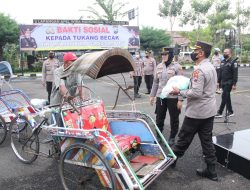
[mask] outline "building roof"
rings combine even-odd
[[[179,32],[174,31],[173,30],[172,35],[173,44],[184,45],[188,45],[190,42],[190,40],[182,36]],[[167,31],[167,32],[171,37],[171,32]]]

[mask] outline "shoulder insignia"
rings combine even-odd
[[[196,82],[198,81],[199,75],[199,70],[195,70],[192,75],[193,81]]]

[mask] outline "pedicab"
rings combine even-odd
[[[60,152],[59,172],[63,187],[69,189],[145,189],[165,170],[173,163],[176,157],[163,136],[150,116],[142,112],[134,110],[105,110],[103,100],[97,96],[90,88],[82,85],[73,96],[73,93],[67,100],[63,100],[60,106],[59,113],[62,120],[62,126],[58,126],[59,122],[48,125],[38,124],[32,124],[27,120],[32,129],[32,135],[19,140],[23,147],[28,146],[29,153],[33,155],[31,162],[35,160],[34,158],[39,154],[39,139],[37,137],[41,129],[45,130],[59,144]],[[126,50],[116,48],[97,52],[84,54],[74,62],[73,66],[62,75],[63,78],[77,72],[84,76],[96,79],[114,74],[128,72],[134,70],[135,64],[129,52]],[[40,115],[50,115],[52,109],[47,107]],[[160,137],[161,143],[159,143],[155,133]],[[119,86],[123,90],[126,94],[126,90]],[[14,131],[13,133],[19,133]]]

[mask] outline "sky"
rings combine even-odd
[[[16,20],[20,24],[32,24],[34,19],[78,19],[82,16],[83,20],[88,18],[91,14],[87,12],[81,11],[92,5],[96,1],[92,0],[38,0],[0,0],[0,12],[10,16],[11,18]],[[126,11],[135,8],[139,7],[139,19],[135,19],[130,21],[129,25],[133,26],[137,26],[139,22],[139,26],[151,26],[155,28],[164,29],[168,29],[168,20],[162,18],[157,15],[158,13],[159,5],[163,0],[126,0],[122,2],[128,2],[128,5],[122,10]],[[126,19],[128,17],[123,17]]]
[[[93,0],[38,0],[0,0],[0,12],[10,16],[11,18],[16,20],[20,24],[32,24],[34,19],[80,19],[81,16],[83,20],[89,20],[90,13],[81,10],[85,10],[88,6],[92,6],[95,1]],[[150,26],[161,29],[170,30],[168,19],[164,19],[158,16],[159,10],[159,4],[164,0],[124,0],[121,2],[128,2],[128,5],[122,10],[127,11],[131,9],[139,7],[139,19],[135,19],[130,21],[129,25],[134,26]],[[192,30],[193,28],[189,26],[180,27],[177,20],[174,26],[173,30],[181,31],[186,30]],[[185,0],[184,8],[186,9],[190,6],[189,4],[189,0]],[[241,0],[244,5],[249,4],[249,0]],[[124,19],[128,19],[125,16]],[[233,0],[231,1],[237,1]]]

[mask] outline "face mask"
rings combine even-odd
[[[138,58],[141,56],[137,55],[134,57]]]
[[[195,62],[195,61],[199,59],[197,57],[198,53],[192,52],[190,55],[192,60]]]
[[[230,58],[229,57],[229,55],[225,54],[222,56],[226,59]]]
[[[218,52],[213,53],[216,55],[218,55]]]
[[[52,59],[54,58],[54,55],[49,55],[49,58]]]

